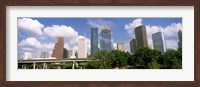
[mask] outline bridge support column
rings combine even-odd
[[[61,69],[60,65],[59,67],[58,65],[58,69]]]
[[[75,61],[73,61],[72,69],[74,69],[75,63]]]
[[[22,66],[22,69],[26,69],[26,65],[24,63]]]
[[[36,65],[35,61],[34,63],[33,61],[33,69],[35,69]]]
[[[46,63],[43,63],[43,69],[46,69]]]

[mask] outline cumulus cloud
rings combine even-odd
[[[58,37],[64,37],[65,38],[65,42],[67,42],[69,44],[76,44],[78,36],[78,32],[74,30],[71,26],[61,25],[51,25],[53,26],[44,28],[44,35],[51,38],[55,38],[54,39]]]
[[[117,50],[117,43],[113,43],[113,46],[114,50]]]
[[[30,37],[26,38],[26,39],[21,41],[19,44],[19,46],[24,46],[28,47],[41,48],[42,47],[41,44],[36,38],[32,37]]]
[[[23,54],[23,52],[29,52],[33,54],[33,57],[39,57],[41,52],[44,51],[46,51],[50,53],[50,56],[52,52],[55,44],[54,43],[44,44],[46,43],[41,44],[36,38],[32,37],[30,37],[26,38],[26,39],[21,41],[21,42],[18,43],[18,47],[19,53],[18,57],[22,56]]]
[[[134,29],[139,26],[142,25],[142,20],[143,19],[139,18],[132,21],[132,22],[125,25],[125,29],[128,33],[128,35],[129,33],[131,37],[135,38],[135,33]]]
[[[18,29],[22,29],[21,30],[26,32],[30,34],[31,32],[31,34],[40,35],[40,37],[43,33],[42,32],[42,28],[45,26],[39,22],[39,21],[31,19],[32,18],[21,18],[19,19],[18,20]]]
[[[101,19],[88,19],[87,22],[88,23],[90,27],[95,27],[99,28],[99,32],[100,31],[104,28],[102,27],[109,26],[110,27],[114,25],[115,24],[111,21],[109,21]]]
[[[152,34],[158,32],[163,31],[166,43],[168,49],[177,49],[178,45],[178,30],[180,30],[181,29],[182,31],[182,23],[173,23],[171,24],[166,27],[156,26],[146,25],[146,28],[148,40],[148,44],[149,48],[153,49],[153,47]],[[127,30],[128,34],[134,38],[135,38],[135,34],[134,29],[138,26],[142,25],[142,19],[137,19],[133,20],[133,22],[125,25],[125,30]]]

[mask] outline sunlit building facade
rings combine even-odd
[[[63,58],[64,48],[64,37],[59,37],[58,36],[57,41],[55,45],[53,50],[52,57],[61,58]]]
[[[166,46],[164,37],[163,32],[159,32],[152,34],[153,45],[154,49],[159,51],[163,53],[166,52]]]
[[[78,58],[87,58],[87,49],[86,40],[84,36],[83,38],[79,38],[78,43]]]
[[[117,50],[121,51],[125,51],[125,47],[124,43],[117,43]]]

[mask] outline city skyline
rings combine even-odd
[[[18,59],[22,54],[23,52],[27,52],[27,51],[33,54],[34,57],[43,51],[49,51],[50,55],[51,54],[55,43],[55,38],[61,36],[65,38],[64,48],[68,50],[78,50],[78,39],[83,37],[85,36],[87,46],[87,53],[90,53],[90,48],[91,50],[90,42],[91,38],[90,36],[91,28],[95,27],[96,26],[99,30],[99,34],[105,25],[111,27],[112,38],[111,39],[113,42],[113,47],[116,51],[117,43],[121,42],[125,43],[125,51],[129,51],[130,53],[130,47],[129,42],[133,39],[135,34],[134,30],[137,26],[141,26],[142,25],[146,26],[147,32],[148,46],[153,49],[152,39],[151,35],[161,30],[162,30],[166,31],[164,32],[166,39],[167,47],[174,49],[178,48],[178,35],[176,35],[178,30],[181,29],[182,31],[182,18],[123,18],[98,18],[100,19],[92,18],[39,18],[19,18],[18,21]],[[161,24],[156,21],[162,21],[163,24]],[[69,23],[69,21],[74,22],[74,24]],[[177,45],[173,45],[176,41]],[[41,52],[37,53],[36,52],[37,50]],[[157,24],[152,23],[152,22],[156,22]],[[73,25],[77,23],[77,26]],[[82,25],[85,23],[88,25]],[[87,29],[85,29],[85,26],[87,26]],[[51,23],[53,22],[53,19],[55,23]],[[69,24],[63,24],[65,23],[65,22]],[[84,19],[86,21],[84,22],[83,21]],[[65,19],[66,21],[62,21]],[[84,35],[82,34],[87,33]],[[64,23],[59,23],[62,22]],[[173,44],[168,44],[171,43]]]

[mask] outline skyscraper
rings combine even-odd
[[[100,42],[100,48],[101,50],[105,50],[109,51],[113,50],[113,47],[111,39],[111,29],[108,27],[104,27],[100,34],[101,35]]]
[[[63,49],[64,43],[64,37],[59,37],[58,36],[57,41],[55,45],[53,50],[52,57],[61,58],[63,58],[63,51],[64,47]]]
[[[41,52],[40,58],[48,58],[49,56],[49,52],[42,51],[44,52]]]
[[[86,40],[84,36],[82,39],[81,37],[78,41],[78,58],[87,58],[87,53]]]
[[[91,54],[93,57],[98,50],[98,28],[91,28]]]
[[[124,43],[117,43],[117,50],[124,51],[125,51],[125,48]]]
[[[73,54],[73,50],[68,50],[68,58],[72,58]]]
[[[63,58],[68,58],[69,53],[67,49],[65,47],[63,50]]]
[[[137,46],[137,48],[148,47],[147,35],[146,31],[146,27],[144,26],[139,26],[135,28],[135,34]]]
[[[166,52],[166,46],[164,36],[162,32],[159,32],[152,34],[152,37],[154,49],[159,51],[163,53]]]
[[[132,54],[135,54],[136,48],[137,47],[136,43],[136,39],[132,39],[130,42],[130,50]]]
[[[182,31],[180,29],[178,32],[179,43],[178,41],[179,48],[182,48]]]

